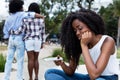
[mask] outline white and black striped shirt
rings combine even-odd
[[[23,39],[25,40],[32,39],[37,39],[35,38],[39,39],[42,39],[42,42],[45,42],[45,24],[43,19],[33,18],[27,18],[23,19],[23,24],[19,29],[15,31],[15,34],[19,34],[23,32],[25,33],[25,35]]]

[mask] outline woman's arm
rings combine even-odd
[[[114,54],[115,48],[115,44],[114,40],[110,37],[107,37],[104,42],[101,48],[101,52],[99,57],[96,63],[94,65],[94,63],[90,55],[89,50],[87,45],[81,44],[83,57],[84,57],[86,67],[88,72],[91,79],[92,80],[93,80],[100,76],[102,72],[103,72],[105,68],[108,63],[110,56],[110,54],[111,56],[113,52]],[[86,39],[88,40],[87,37]],[[84,39],[83,41],[85,41]]]
[[[4,35],[3,39],[8,39],[10,34],[9,35],[9,30],[10,32],[11,28],[9,28],[9,24],[6,19],[3,29],[3,33]]]
[[[14,34],[19,34],[23,32],[25,32],[26,28],[26,25],[23,18],[22,25],[23,26],[20,26],[16,31],[15,29]]]
[[[42,18],[41,20],[41,28],[40,33],[42,41],[42,43],[45,43],[45,22]]]
[[[56,61],[55,62],[56,65],[60,65],[64,72],[68,75],[73,75],[77,67],[77,65],[75,61],[75,59],[71,58],[69,64],[70,65],[66,65],[62,60]]]
[[[35,12],[35,16],[36,18],[40,18],[44,19],[46,17],[40,14],[36,13]]]

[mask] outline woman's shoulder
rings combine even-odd
[[[105,39],[105,41],[113,41],[114,43],[114,41],[113,37],[112,37],[108,35],[103,35],[102,37],[106,38]]]
[[[109,46],[115,46],[115,41],[112,37],[108,35],[106,35],[102,36],[106,38],[104,39],[103,43],[104,45]]]

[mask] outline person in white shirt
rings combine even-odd
[[[61,66],[61,68],[64,70],[52,69],[48,69],[45,74],[45,80],[118,80],[119,68],[118,62],[116,56],[116,51],[115,42],[113,38],[107,35],[105,35],[105,27],[104,22],[100,16],[93,11],[92,10],[82,9],[78,10],[80,11],[73,12],[68,15],[65,19],[62,24],[61,31],[61,44],[64,52],[69,62],[69,65],[66,65],[63,60],[61,60],[55,61],[55,64]],[[85,65],[87,70],[88,74],[85,74],[75,73],[75,69],[76,70],[79,63],[79,59],[81,55],[83,56]],[[54,75],[54,79],[53,77]]]

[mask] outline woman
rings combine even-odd
[[[64,51],[69,61],[69,65],[66,65],[63,61],[59,60],[60,61],[55,61],[56,65],[60,65],[62,67],[63,71],[55,69],[50,69],[46,71],[45,76],[45,80],[118,80],[119,68],[116,57],[116,52],[115,43],[112,37],[105,35],[105,31],[104,27],[105,27],[104,23],[102,19],[99,15],[92,11],[91,10],[81,9],[82,10],[69,14],[67,17],[63,22],[62,24],[61,35],[61,44]],[[86,65],[87,70],[88,74],[85,74],[75,73],[75,71],[78,65],[79,61],[79,59],[82,54],[83,56],[85,65]],[[52,77],[53,75],[54,77],[54,78]]]
[[[32,76],[33,71],[34,69],[35,74],[35,78],[34,80],[38,80],[39,66],[38,58],[39,56],[39,52],[42,45],[43,47],[43,43],[45,42],[44,34],[45,36],[45,28],[44,21],[43,19],[33,18],[27,18],[29,19],[24,19],[24,25],[22,25],[26,27],[25,34],[25,38],[24,36],[25,42],[25,46],[27,51],[28,59],[28,68],[29,76],[29,80],[33,80]],[[39,5],[36,3],[31,3],[28,9],[29,12],[35,12],[40,14],[40,12]]]
[[[44,41],[45,43],[45,36],[44,38],[45,32],[45,26],[44,21],[43,19],[33,18],[27,18],[23,19],[23,25],[17,30],[13,32],[16,34],[20,34],[18,33],[24,32],[25,36],[24,34],[23,40],[25,41],[25,48],[27,52],[28,60],[28,68],[29,76],[29,80],[33,80],[32,76],[33,74],[33,69],[35,72],[35,80],[38,80],[39,64],[38,60],[40,48],[44,47],[43,46]],[[40,12],[39,5],[36,3],[31,3],[29,7],[28,8],[28,12],[34,12],[40,14]]]

